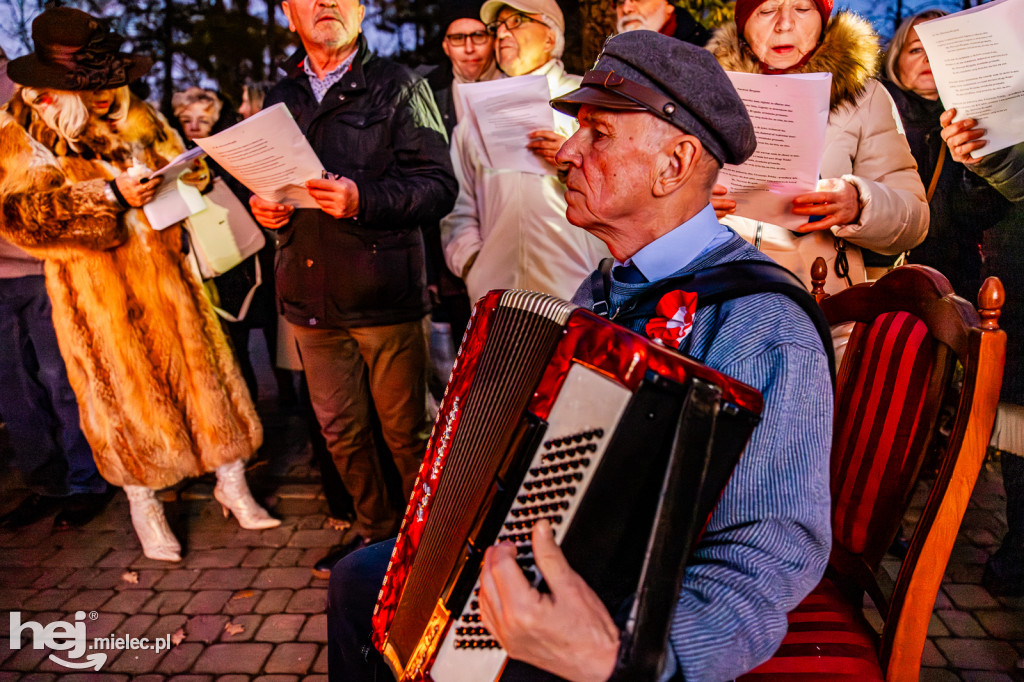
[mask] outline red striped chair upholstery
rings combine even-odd
[[[992,277],[982,289],[980,314],[966,301],[954,295],[946,279],[934,269],[904,265],[871,284],[855,286],[831,297],[818,296],[830,324],[855,323],[838,371],[832,456],[833,550],[826,578],[789,616],[789,630],[774,658],[740,679],[746,682],[785,680],[917,680],[928,624],[952,545],[986,451],[998,400],[1006,341],[996,322],[1004,299],[1002,285]],[[930,447],[944,399],[956,405],[955,421],[941,456],[937,476],[891,594],[887,597],[875,579],[882,558],[898,531],[923,462]],[[868,593],[884,619],[883,631],[877,634],[862,616],[863,594]],[[812,270],[812,280],[818,278],[823,262]],[[956,363],[964,368],[954,385]]]
[[[876,566],[899,526],[899,515],[894,519],[893,510],[903,507],[915,481],[932,433],[939,406],[936,401],[927,402],[932,377],[946,372],[932,372],[937,363],[936,346],[923,321],[907,312],[899,311],[880,314],[873,322],[856,327],[847,348],[837,392],[832,454],[833,524],[834,543],[857,555],[871,554],[871,566]]]
[[[783,679],[798,682],[840,681],[847,682],[872,682],[885,680],[877,658],[877,635],[860,613],[839,591],[831,580],[825,579],[789,616],[789,630],[780,648],[772,659],[740,679],[746,682],[767,682]]]

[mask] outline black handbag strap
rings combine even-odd
[[[696,272],[675,276],[660,280],[637,296],[615,313],[614,321],[625,324],[640,317],[649,317],[651,311],[664,294],[671,290],[680,289],[697,294],[697,309],[719,304],[734,299],[756,294],[775,293],[786,295],[800,307],[810,319],[819,335],[828,360],[831,377],[835,382],[835,357],[830,327],[819,305],[800,280],[788,270],[775,263],[759,260],[737,260],[716,265]],[[608,318],[610,312],[609,297],[613,259],[605,257],[590,278],[595,313]]]

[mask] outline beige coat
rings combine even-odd
[[[818,49],[799,72],[829,72],[833,75],[831,103],[821,170],[821,178],[842,178],[855,185],[860,196],[861,212],[858,223],[838,226],[827,232],[816,232],[794,239],[789,229],[761,223],[762,250],[810,284],[809,269],[816,255],[824,256],[830,265],[826,289],[833,293],[848,285],[837,277],[834,266],[838,245],[845,245],[852,283],[864,282],[865,274],[859,246],[894,256],[919,244],[927,234],[929,215],[924,189],[892,100],[874,76],[878,61],[878,39],[868,23],[855,15],[841,12],[830,20]],[[708,46],[725,70],[759,74],[759,63],[738,37],[735,24],[728,24],[717,31]],[[722,221],[753,243],[758,225],[758,221],[731,216]]]
[[[130,118],[113,133],[104,122],[92,121],[76,150],[16,103],[0,114],[0,235],[46,261],[45,272],[58,339],[80,407],[83,430],[93,450],[100,473],[113,484],[161,488],[229,462],[250,457],[262,440],[262,428],[217,318],[183,257],[180,226],[158,232],[151,229],[142,210],[122,210],[104,194],[104,185],[135,158],[155,169],[182,150],[180,139],[148,105],[133,99]]]

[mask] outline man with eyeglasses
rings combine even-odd
[[[442,20],[448,22],[441,48],[450,62],[423,72],[434,93],[435,99],[450,138],[457,121],[453,94],[454,84],[489,81],[502,76],[497,67],[494,51],[494,38],[479,19],[477,12],[452,8]]]
[[[684,7],[674,5],[667,0],[613,0],[617,18],[617,32],[622,33],[633,30],[645,29],[658,32],[701,47],[705,46],[710,38],[710,32],[696,21]]]
[[[488,133],[469,126],[455,128],[451,157],[460,189],[454,210],[440,223],[448,268],[464,279],[471,302],[492,289],[527,289],[569,298],[580,282],[608,252],[602,243],[592,236],[569,225],[565,218],[564,184],[557,175],[558,167],[555,156],[563,141],[575,131],[575,124],[569,117],[557,115],[552,130],[533,130],[522,143],[548,165],[549,173],[536,173],[488,167],[481,137]],[[564,18],[555,0],[488,0],[481,6],[480,17],[494,38],[499,68],[508,76],[543,75],[547,80],[551,98],[577,88],[581,78],[566,74],[560,58],[564,49]]]
[[[419,70],[429,84],[450,140],[458,119],[453,93],[455,84],[489,81],[504,76],[497,68],[494,51],[494,38],[479,19],[478,12],[462,8],[460,3],[454,3],[442,13],[441,25],[447,25],[442,45],[449,62]],[[432,321],[450,324],[452,340],[457,346],[465,331],[472,310],[463,281],[447,267],[441,242],[439,226],[437,222],[424,229],[428,288],[433,306]],[[432,394],[439,399],[448,375],[446,364],[457,349],[439,347],[432,342],[433,369],[429,368],[428,384]]]

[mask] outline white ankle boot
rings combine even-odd
[[[141,486],[125,485],[124,490],[129,499],[132,522],[143,549],[144,555],[150,559],[168,561],[181,561],[180,545],[172,533],[165,517],[162,503],[157,500],[152,489]]]
[[[229,511],[234,514],[241,528],[258,530],[273,528],[280,525],[281,521],[270,516],[267,511],[257,504],[251,494],[246,482],[244,466],[241,460],[237,460],[229,464],[222,465],[216,469],[217,481],[213,494],[216,500],[221,504],[225,518]]]

